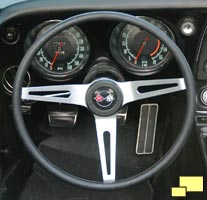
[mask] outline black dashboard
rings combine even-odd
[[[25,80],[25,85],[39,85],[47,83],[53,84],[53,82],[89,82],[92,78],[86,76],[91,69],[91,67],[101,60],[104,62],[112,62],[121,74],[116,73],[114,78],[120,81],[125,79],[128,80],[144,79],[146,76],[152,79],[158,77],[172,77],[179,76],[179,71],[176,63],[164,45],[159,38],[155,38],[143,30],[138,27],[130,27],[131,25],[122,23],[118,23],[107,21],[95,21],[97,22],[83,24],[65,31],[51,40],[39,51],[31,64],[31,70]],[[48,14],[47,11],[39,15],[31,14],[26,17],[19,17],[8,21],[1,26],[1,58],[1,71],[3,75],[3,86],[6,91],[11,93],[12,77],[11,73],[15,73],[16,66],[18,66],[24,54],[27,50],[38,37],[58,22],[70,16],[66,11],[59,14]],[[128,11],[128,13],[142,18],[153,24],[166,33],[182,50],[193,68],[194,63],[197,50],[195,47],[199,42],[203,28],[204,16],[198,13],[192,15],[186,14],[168,13],[158,12],[152,15],[145,12],[140,12]],[[182,31],[181,26],[186,23],[192,23],[195,27],[193,35],[186,35]],[[67,47],[67,42],[72,46],[69,50]]]

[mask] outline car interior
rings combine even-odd
[[[207,5],[207,0],[134,0],[128,1],[118,0],[0,0],[0,200],[151,200],[168,200],[175,199],[202,200],[207,199]],[[202,183],[199,190],[190,190],[187,185],[181,185],[180,177],[199,177]],[[187,184],[199,187],[198,182],[190,181]],[[184,194],[172,192],[182,190]]]

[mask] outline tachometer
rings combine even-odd
[[[76,26],[74,26],[65,30],[54,37],[47,42],[37,53],[35,59],[33,63],[34,67],[46,78],[50,80],[62,81],[71,79],[85,66],[89,58],[90,48],[88,40],[86,36],[80,28]],[[41,35],[55,24],[57,23],[56,21],[54,22],[50,22],[39,31],[36,37],[38,39]]]
[[[155,38],[152,34],[150,34],[146,31],[140,28],[130,24],[125,24],[121,23],[114,30],[111,37],[110,46],[112,54],[117,61],[128,71],[134,74],[143,75],[153,74],[161,69],[171,57],[170,53],[167,46],[166,47],[159,38]],[[174,36],[172,32],[168,27],[168,26],[158,20],[147,17],[141,17],[154,25],[167,34],[171,38],[174,40]]]

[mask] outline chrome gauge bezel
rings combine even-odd
[[[168,50],[168,52],[163,60],[155,65],[148,67],[144,68],[142,67],[138,67],[138,66],[133,64],[126,59],[125,58],[122,53],[120,47],[120,35],[122,32],[122,31],[127,24],[125,23],[119,23],[113,30],[111,34],[110,41],[110,50],[111,54],[114,59],[123,69],[132,74],[142,76],[151,75],[160,72],[169,62],[172,58],[172,56],[170,52]],[[141,18],[149,22],[149,20],[155,20],[155,21],[163,26],[164,26],[168,33],[170,38],[175,42],[176,42],[175,36],[173,32],[169,27],[168,25],[161,21],[160,20],[149,17],[143,16],[139,16],[139,18]]]
[[[83,58],[78,66],[71,70],[72,71],[63,72],[51,71],[45,68],[38,60],[37,56],[35,56],[35,57],[31,64],[34,70],[35,70],[44,78],[48,80],[61,82],[62,81],[67,81],[72,79],[76,77],[80,71],[84,68],[88,61],[89,60],[91,47],[89,40],[87,36],[82,30],[82,29],[77,26],[72,27],[79,31],[84,39],[87,43],[87,47],[86,54],[84,54]],[[25,49],[28,49],[31,44],[39,37],[39,33],[45,28],[56,24],[62,21],[60,20],[50,20],[42,23],[35,27],[30,33],[27,38],[27,42],[25,44]]]

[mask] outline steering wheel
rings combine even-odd
[[[44,168],[53,175],[66,182],[74,185],[89,189],[104,190],[112,190],[124,188],[140,183],[150,178],[156,174],[161,172],[171,164],[179,154],[183,148],[190,134],[193,123],[195,107],[195,88],[194,79],[189,65],[185,57],[181,51],[171,39],[167,35],[157,28],[149,23],[139,18],[124,13],[107,11],[99,11],[95,12],[89,12],[71,17],[59,23],[52,28],[39,38],[34,43],[27,52],[21,62],[16,75],[14,84],[13,101],[13,115],[18,132],[25,146],[35,160]],[[120,22],[125,22],[142,28],[159,38],[162,38],[162,42],[166,45],[174,56],[182,73],[183,78],[150,80],[119,82],[106,78],[98,79],[88,84],[60,85],[52,86],[28,87],[22,88],[23,84],[23,79],[30,64],[37,51],[51,38],[65,29],[72,26],[87,22],[97,21],[100,20],[108,20]],[[70,104],[83,106],[89,109],[93,114],[95,119],[100,158],[103,181],[98,182],[77,177],[66,172],[57,167],[44,156],[35,145],[30,136],[26,128],[21,111],[21,104],[22,100],[29,100]],[[117,123],[116,114],[120,107],[128,103],[142,99],[153,97],[179,91],[186,90],[186,111],[182,126],[178,135],[172,146],[165,155],[152,166],[144,171],[132,177],[120,180],[116,180],[116,137],[117,133],[116,128]],[[96,99],[96,95],[103,87],[112,100],[103,107]],[[110,135],[110,172],[107,171],[107,165],[105,152],[104,135],[106,133]],[[159,89],[151,91],[141,92],[139,88],[145,86],[155,86],[164,85],[164,89]]]

